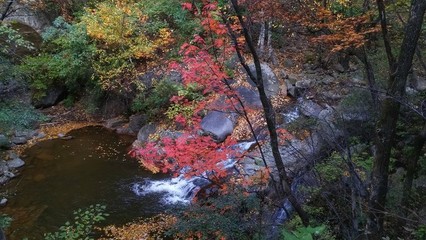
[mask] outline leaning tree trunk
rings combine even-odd
[[[400,54],[397,62],[394,60],[390,46],[390,42],[387,34],[386,19],[386,15],[383,0],[377,0],[378,7],[381,20],[382,28],[386,51],[388,55],[390,72],[387,95],[383,102],[378,121],[376,125],[375,150],[376,152],[374,158],[373,168],[371,176],[371,189],[369,203],[369,213],[367,225],[367,232],[375,236],[379,236],[383,230],[383,226],[386,197],[388,189],[388,173],[391,150],[395,135],[396,125],[399,116],[400,102],[404,94],[407,77],[412,65],[413,58],[419,37],[426,7],[426,0],[413,0],[411,4],[410,16],[407,23],[402,44],[400,48]]]
[[[264,88],[260,60],[255,47],[251,36],[245,23],[237,0],[231,0],[232,5],[237,15],[247,45],[254,62],[256,71],[254,75],[245,63],[243,65],[252,81],[256,84],[257,89],[259,93],[270,137],[270,143],[275,163],[278,171],[279,179],[279,186],[280,188],[278,193],[281,197],[285,197],[286,195],[305,226],[309,226],[309,217],[295,197],[291,190],[290,183],[279,149],[278,135],[276,129],[275,114],[273,107],[266,94]]]

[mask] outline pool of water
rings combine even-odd
[[[23,158],[26,163],[21,175],[3,187],[11,196],[6,207],[0,209],[2,213],[10,215],[13,219],[12,226],[8,229],[7,236],[10,240],[21,239],[25,237],[32,239],[42,239],[43,233],[57,230],[65,221],[72,220],[74,210],[98,203],[107,205],[107,211],[110,215],[107,220],[107,224],[122,224],[140,217],[150,217],[172,207],[171,203],[164,201],[165,191],[152,191],[148,194],[140,194],[141,188],[135,194],[135,184],[143,186],[144,182],[154,181],[162,182],[170,178],[164,175],[153,175],[149,172],[142,169],[135,160],[128,156],[129,147],[134,139],[131,137],[121,136],[101,127],[87,127],[70,132],[71,140],[54,139],[41,142],[26,150]]]

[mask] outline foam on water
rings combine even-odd
[[[179,176],[179,177],[161,180],[157,180],[145,179],[145,181],[133,183],[131,187],[132,191],[138,196],[144,196],[150,194],[162,194],[161,201],[164,204],[189,204],[191,200],[200,187],[194,184],[195,178],[189,179],[184,178],[183,176]]]

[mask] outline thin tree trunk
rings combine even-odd
[[[256,76],[251,72],[247,65],[243,65],[250,77],[256,85],[259,93],[270,137],[270,143],[275,163],[278,171],[279,177],[280,190],[279,194],[283,197],[287,194],[289,200],[298,214],[301,218],[304,225],[309,226],[309,219],[307,213],[303,209],[292,192],[290,187],[290,183],[280,152],[279,153],[278,136],[276,131],[275,114],[272,105],[265,92],[262,76],[262,72],[259,57],[253,43],[253,41],[244,21],[237,0],[231,0],[232,6],[236,13],[242,28],[243,34],[246,40],[246,43],[253,58],[256,71]]]
[[[15,0],[9,0],[6,6],[5,7],[5,8],[0,17],[0,21],[3,21],[8,15],[9,10],[10,10],[12,5],[14,1]]]
[[[425,124],[422,130],[415,138],[412,145],[413,147],[412,152],[407,157],[406,175],[404,180],[403,189],[403,197],[401,203],[402,206],[406,206],[409,204],[409,200],[411,196],[411,190],[414,177],[418,169],[418,161],[422,152],[423,147],[426,141],[426,124]]]
[[[365,70],[367,75],[367,79],[371,96],[373,101],[373,106],[376,111],[376,113],[379,109],[378,90],[375,77],[374,70],[369,60],[364,46],[360,50],[360,51],[355,52],[357,57],[364,65]]]
[[[407,77],[412,65],[413,58],[419,37],[426,7],[426,1],[422,0],[413,0],[411,6],[410,16],[408,20],[402,44],[400,48],[400,54],[396,65],[390,45],[389,37],[387,33],[386,16],[383,0],[377,0],[378,7],[381,21],[383,37],[388,58],[389,63],[390,75],[388,83],[388,97],[383,101],[383,105],[380,113],[379,120],[376,125],[375,150],[376,151],[371,178],[371,189],[369,203],[369,213],[367,225],[367,232],[374,237],[378,237],[383,230],[383,226],[386,197],[388,189],[388,174],[390,154],[395,135],[396,125],[399,115],[400,105],[400,101],[404,94]]]

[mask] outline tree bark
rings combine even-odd
[[[10,10],[12,5],[14,1],[15,0],[10,0],[7,2],[7,6],[6,4],[5,8],[0,16],[0,21],[3,21],[8,15],[9,10]]]
[[[278,136],[276,130],[275,113],[271,103],[266,95],[263,83],[262,72],[259,56],[258,55],[252,38],[245,23],[237,0],[231,0],[232,6],[238,18],[247,45],[254,62],[256,71],[255,76],[250,70],[246,64],[242,64],[251,79],[255,83],[259,93],[270,137],[270,143],[275,163],[278,171],[280,191],[278,194],[282,197],[287,196],[289,200],[300,217],[305,226],[309,226],[309,218],[307,214],[303,209],[292,192],[290,186],[291,185],[279,150]]]
[[[402,44],[400,48],[400,53],[397,64],[393,56],[389,38],[387,33],[386,16],[383,0],[377,0],[377,2],[382,28],[382,32],[389,64],[389,73],[387,97],[383,102],[378,121],[376,125],[375,148],[375,153],[372,173],[371,176],[371,189],[369,201],[369,213],[367,225],[367,233],[375,237],[379,237],[383,230],[383,226],[386,197],[388,189],[388,173],[391,150],[395,135],[396,124],[398,120],[400,107],[400,101],[404,94],[407,77],[412,65],[413,58],[419,37],[426,7],[426,1],[422,0],[412,0],[411,7],[410,16],[407,23]]]

